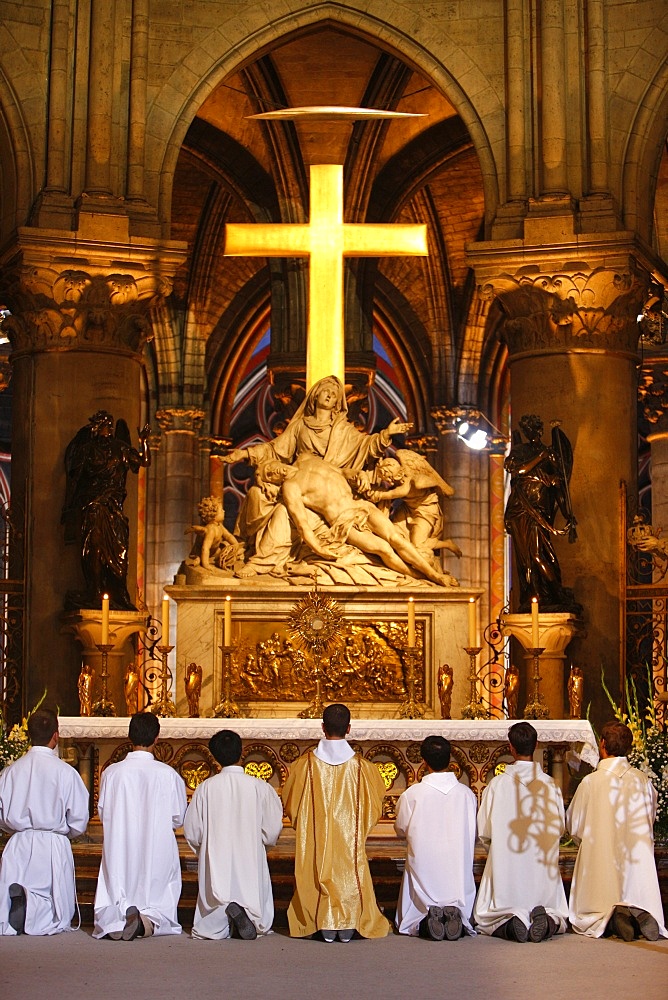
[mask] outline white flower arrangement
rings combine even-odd
[[[602,670],[602,686],[617,719],[629,727],[633,735],[633,746],[628,756],[629,762],[643,772],[652,782],[657,792],[657,811],[654,827],[655,837],[663,839],[668,838],[668,734],[658,727],[654,702],[650,699],[645,716],[641,713],[635,683],[632,678],[630,685],[627,678],[625,691],[627,711],[623,712],[612,697],[605,683],[604,674]],[[648,667],[649,692],[652,692],[652,677]]]
[[[8,733],[4,721],[0,715],[0,771],[21,757],[30,749],[31,744],[28,732],[28,719],[42,704],[46,696],[46,689],[39,701],[22,720],[20,724],[16,723]]]

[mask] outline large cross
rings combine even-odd
[[[345,384],[344,291],[344,257],[415,256],[428,256],[426,226],[401,224],[352,224],[343,222],[343,167],[339,165],[311,165],[310,170],[310,199],[309,224],[227,224],[226,228],[224,256],[308,257],[310,261],[306,372],[307,390],[321,378],[336,374]]]

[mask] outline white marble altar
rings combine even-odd
[[[422,762],[419,755],[419,744],[428,734],[437,733],[449,739],[453,747],[452,759],[456,772],[479,795],[498,763],[510,759],[507,744],[508,720],[418,720],[352,718],[350,739],[358,750],[385,770],[387,777],[386,819],[392,819],[395,800],[402,790],[422,776]],[[321,722],[315,719],[262,718],[258,719],[165,718],[161,720],[159,757],[179,769],[190,791],[217,768],[207,749],[208,739],[221,728],[231,728],[240,734],[244,743],[243,763],[251,772],[270,781],[280,791],[291,763],[317,742],[321,734]],[[128,718],[63,717],[59,720],[62,751],[77,763],[96,801],[100,774],[107,764],[120,758],[128,749]],[[566,755],[570,751],[569,763],[584,763],[594,768],[598,760],[597,744],[591,725],[585,720],[538,720],[534,723],[539,739],[536,756],[563,787],[567,782]],[[394,777],[387,771],[388,765],[396,770]]]

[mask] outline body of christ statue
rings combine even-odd
[[[348,419],[344,388],[338,377],[329,376],[315,383],[281,435],[272,441],[232,451],[224,460],[228,463],[245,460],[256,466],[256,480],[240,513],[236,532],[247,541],[246,565],[237,574],[243,578],[266,573],[277,575],[309,575],[314,561],[321,565],[334,563],[353,582],[379,582],[379,577],[366,574],[371,566],[380,566],[404,577],[419,578],[441,585],[456,585],[456,579],[435,569],[431,559],[418,550],[407,531],[394,524],[371,502],[354,495],[358,484],[362,492],[369,481],[363,470],[372,467],[384,453],[393,435],[405,433],[412,425],[394,419],[387,428],[371,435],[361,432]],[[362,531],[351,525],[345,547],[339,526],[344,507],[366,522]],[[299,474],[295,484],[286,491],[277,491],[287,477],[281,470],[291,467]],[[300,504],[296,491],[307,483],[308,488]],[[333,548],[333,530],[338,536],[338,548]]]

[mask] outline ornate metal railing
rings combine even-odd
[[[20,720],[22,711],[23,645],[24,617],[24,583],[22,575],[23,560],[22,556],[24,535],[22,518],[17,518],[17,512],[11,509],[6,501],[0,504],[0,713],[7,723],[12,723]],[[10,544],[12,549],[10,562]]]
[[[661,538],[661,528],[654,529],[646,512],[640,511],[629,518],[626,527],[626,589],[623,611],[622,633],[625,637],[623,678],[634,683],[641,705],[653,700],[658,721],[662,724],[666,721],[666,702],[659,697],[667,691],[668,669],[668,539]]]

